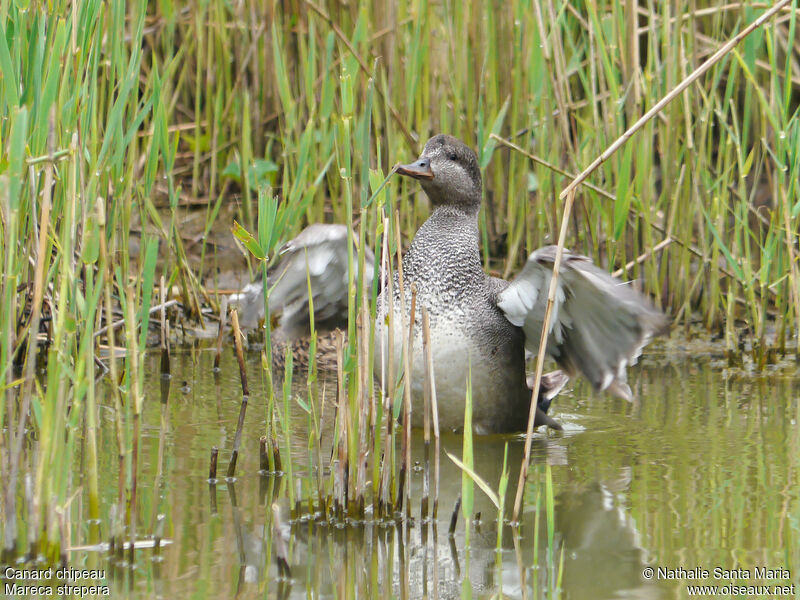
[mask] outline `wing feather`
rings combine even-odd
[[[635,363],[643,348],[653,336],[664,332],[668,324],[667,318],[629,285],[613,277],[592,263],[591,259],[565,250],[562,259],[556,299],[548,339],[548,353],[571,375],[581,372],[597,390],[606,390],[630,400],[631,394],[626,382],[626,367]],[[524,329],[527,350],[537,353],[555,256],[555,246],[548,246],[532,253],[522,271],[498,296],[498,304],[511,322]]]

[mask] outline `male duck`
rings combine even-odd
[[[429,140],[417,162],[395,167],[396,173],[417,179],[433,205],[432,214],[420,228],[403,259],[405,310],[409,315],[412,282],[416,283],[417,301],[411,384],[413,426],[422,425],[424,370],[420,313],[423,306],[429,313],[440,428],[457,429],[463,425],[467,378],[471,380],[473,429],[479,433],[522,431],[526,426],[531,398],[525,367],[525,351],[537,352],[555,253],[552,246],[533,251],[521,273],[511,283],[484,273],[479,250],[478,214],[482,195],[481,176],[476,154],[460,140],[448,135],[437,135]],[[589,258],[564,251],[547,348],[548,353],[563,370],[546,375],[538,401],[536,425],[561,426],[546,414],[551,401],[570,377],[582,372],[595,388],[629,400],[633,397],[626,381],[626,366],[633,364],[650,338],[665,331],[669,321],[640,294],[593,264]],[[336,282],[346,284],[346,230],[314,224],[289,244],[304,249],[305,256],[296,262],[302,274],[302,285],[293,289],[307,291],[305,265],[321,287],[311,286],[317,315],[319,297]],[[379,375],[387,370],[380,362],[388,356],[388,321],[394,322],[394,355],[399,368],[403,338],[400,294],[396,273],[393,285],[379,296],[379,316],[376,328],[375,373]],[[387,294],[393,293],[395,315],[389,320]],[[302,305],[303,291],[297,291],[293,296],[295,307]],[[291,271],[285,259],[278,270]],[[372,265],[368,265],[365,275],[371,275]],[[296,308],[287,314],[298,315]]]

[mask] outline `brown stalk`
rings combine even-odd
[[[120,319],[95,331],[94,336],[97,337],[105,333],[110,330],[115,330],[123,326],[125,323],[125,319]],[[178,300],[173,299],[161,304],[151,307],[148,314],[152,314],[156,312],[178,304]],[[101,245],[104,243],[101,239]],[[108,320],[110,322],[110,315]]]
[[[242,343],[242,334],[239,323],[238,316],[238,310],[234,309],[231,313],[232,326],[233,330],[236,355],[239,368],[243,396],[249,396],[249,390],[247,380],[247,376],[244,361]]]
[[[358,420],[357,424],[358,436],[358,448],[355,478],[354,496],[358,507],[364,507],[363,497],[366,478],[366,459],[368,451],[367,445],[369,436],[367,424],[369,407],[367,396],[366,366],[367,367],[365,321],[367,321],[367,328],[369,318],[359,309],[360,313],[356,319],[356,330],[358,338],[357,344],[358,388],[356,392]],[[359,508],[359,519],[363,517]]]
[[[686,21],[697,18],[711,16],[709,17],[719,16],[722,12],[733,11],[740,11],[747,7],[753,10],[768,8],[772,5],[765,2],[755,2],[751,3],[735,2],[719,6],[713,6],[706,8],[697,9],[688,13],[670,17],[666,20],[670,25],[679,21]],[[662,20],[661,16],[650,12],[644,7],[637,7],[637,12],[643,16],[654,22]],[[638,35],[649,33],[650,23],[638,29]],[[785,7],[783,11],[789,13],[785,16],[791,16],[792,7]]]
[[[338,330],[335,338],[337,365],[337,417],[339,425],[338,461],[335,472],[336,473],[334,495],[335,511],[341,517],[343,516],[341,512],[347,509],[347,500],[348,472],[349,472],[347,446],[348,448],[349,408],[345,392],[343,368],[344,361],[343,352],[343,334]]]
[[[214,370],[217,371],[220,369],[220,365],[222,348],[223,334],[226,323],[228,304],[228,296],[223,296],[220,306],[220,314],[219,327],[216,345],[216,349],[214,361]]]
[[[137,334],[138,329],[134,307],[134,303],[136,296],[134,286],[129,283],[126,303],[126,307],[128,312],[127,343],[130,350],[129,359],[131,390],[133,394],[133,426],[132,437],[130,509],[128,513],[128,522],[130,537],[129,562],[134,565],[134,554],[136,530],[136,509],[138,474],[140,418],[143,399],[143,395],[139,373],[139,366],[140,357],[138,349]]]
[[[561,263],[572,206],[574,202],[575,193],[574,188],[572,192],[568,195],[564,207],[558,242],[553,267],[553,272],[549,288],[546,308],[543,320],[536,365],[535,380],[531,398],[531,404],[526,433],[525,446],[514,506],[513,521],[519,522],[519,518],[525,481],[527,473],[538,398],[543,371],[548,333],[558,285],[559,268]]]
[[[161,363],[161,375],[169,375],[171,371],[170,364],[170,356],[168,339],[169,335],[168,326],[168,322],[166,318],[166,305],[165,307],[166,298],[165,279],[162,273],[160,280],[160,298],[161,302],[160,321]]]
[[[423,393],[424,399],[423,413],[424,425],[424,462],[423,491],[420,508],[420,518],[423,523],[427,521],[429,506],[430,482],[430,463],[429,465],[431,419],[430,415],[431,405],[431,372],[429,367],[431,355],[430,344],[429,313],[424,305],[421,310],[422,314],[423,333],[422,338],[425,367],[424,374],[424,389]]]
[[[249,392],[241,342],[241,338],[242,334],[240,329],[237,310],[232,310],[231,314],[234,338],[242,388],[242,398],[236,432],[235,434],[232,453],[226,474],[229,479],[235,478],[235,472],[241,440],[244,422],[249,396]]]
[[[267,435],[259,437],[259,461],[260,473],[264,474],[269,472],[269,454],[267,450]]]
[[[413,340],[410,336],[403,342],[402,355],[405,381],[404,386],[403,426],[404,430],[403,445],[405,443],[410,423],[410,384],[411,376],[408,344]],[[404,278],[400,239],[400,231],[399,214],[395,211],[395,231],[397,243],[396,247],[398,270],[398,283],[400,299],[401,317],[401,331],[407,331],[408,321],[406,313]],[[397,509],[402,510],[404,497],[408,463],[406,463],[406,448],[403,447],[396,502]]]
[[[569,145],[571,138],[569,128],[567,105],[571,100],[564,97],[564,92],[568,92],[567,78],[565,72],[565,64],[563,52],[559,52],[561,45],[561,40],[557,39],[549,43],[549,37],[544,28],[544,22],[540,0],[536,0],[534,6],[545,61],[549,67],[547,71],[551,76],[551,84],[558,109],[558,121],[564,143]],[[550,22],[556,22],[552,0],[547,0],[546,6]],[[554,29],[551,33],[557,37],[558,30]]]
[[[381,273],[382,281],[381,289],[385,291],[388,305],[386,311],[387,323],[384,329],[386,340],[382,336],[381,351],[381,374],[383,403],[382,428],[385,432],[381,474],[379,486],[379,512],[381,516],[389,514],[391,502],[391,487],[394,470],[393,454],[394,450],[394,425],[392,401],[394,396],[395,369],[394,364],[394,284],[390,268],[391,262],[388,255],[389,219],[384,217],[384,233],[382,243]],[[383,326],[381,323],[375,326]]]
[[[218,452],[218,447],[214,445],[211,449],[210,461],[209,474],[209,482],[215,482],[217,474]]]
[[[652,248],[652,250],[645,252],[635,259],[629,262],[624,266],[618,269],[612,273],[612,276],[618,278],[625,274],[637,264],[641,264],[651,256],[657,253],[669,245],[674,240],[670,237],[667,237]]]
[[[433,493],[433,504],[431,516],[434,523],[434,528],[437,521],[438,510],[439,474],[440,446],[440,434],[438,416],[438,405],[435,381],[435,370],[434,372],[432,353],[428,357],[428,365],[430,373],[431,389],[431,409],[434,439],[434,447],[433,452],[434,456],[433,475],[434,486]]]
[[[448,533],[451,538],[454,536],[461,505],[462,501],[462,497],[460,493],[454,505],[453,512],[452,512],[448,530]]]
[[[404,357],[405,378],[403,416],[403,439],[402,448],[403,454],[401,466],[401,470],[405,475],[401,480],[405,485],[406,514],[410,516],[410,480],[411,458],[411,389],[413,377],[412,365],[413,361],[413,349],[415,314],[417,294],[416,283],[411,282],[411,302],[408,326],[408,340]]]
[[[370,315],[367,300],[365,253],[362,248],[359,254],[359,262],[358,269],[361,299],[360,315],[357,321],[359,361],[360,405],[359,418],[359,448],[356,484],[357,488],[357,500],[359,508],[359,517],[363,519],[364,496],[366,484],[367,459],[374,432],[374,394],[371,389],[369,357],[370,353]],[[360,232],[360,240],[364,239],[364,224],[366,220],[365,212],[362,208],[362,217],[359,224]]]
[[[431,518],[435,525],[438,512],[439,466],[439,440],[438,406],[436,397],[435,374],[430,339],[430,329],[429,314],[426,308],[422,306],[423,332],[423,346],[425,365],[425,419],[424,423],[425,431],[425,495],[423,499],[425,503],[425,513],[423,519],[427,516],[428,502],[428,495],[431,494],[430,487],[430,477],[428,460],[430,428],[431,424],[433,428],[434,443],[433,456],[434,456],[433,475],[432,509],[430,513]]]
[[[322,395],[320,403],[318,434],[315,445],[317,480],[318,497],[320,504],[320,509],[324,518],[328,519],[328,509],[329,503],[326,499],[326,495],[324,490],[323,475],[324,471],[322,453],[322,436],[325,429],[324,419],[326,404],[326,386],[323,382],[322,391]]]

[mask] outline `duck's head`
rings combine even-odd
[[[395,167],[396,172],[419,180],[424,190],[434,206],[449,205],[469,211],[477,211],[480,206],[482,185],[479,165],[475,152],[454,136],[439,134],[428,140],[421,155],[417,161],[409,164],[400,164]]]

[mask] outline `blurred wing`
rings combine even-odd
[[[268,281],[270,286],[270,313],[280,317],[279,323],[282,335],[292,338],[307,332],[309,327],[309,279],[314,308],[315,323],[323,327],[329,324],[333,326],[347,319],[348,277],[347,227],[343,225],[314,224],[305,229],[282,248],[280,261],[270,270]],[[254,326],[264,317],[263,284],[259,281],[244,288],[241,293],[232,297],[232,302],[237,302],[243,314],[248,310],[247,319],[239,319],[247,326]],[[371,287],[374,264],[374,256],[367,247],[365,258],[365,275],[368,279],[367,285]]]
[[[570,374],[583,373],[596,389],[607,391],[630,400],[631,393],[626,381],[626,366],[635,363],[643,348],[653,336],[664,332],[668,324],[667,318],[650,304],[648,300],[625,283],[613,277],[592,263],[589,258],[564,251],[548,341],[548,353]],[[548,246],[531,254],[523,270],[498,297],[498,304],[510,322],[524,329],[527,349],[537,353],[555,255],[555,246]]]

